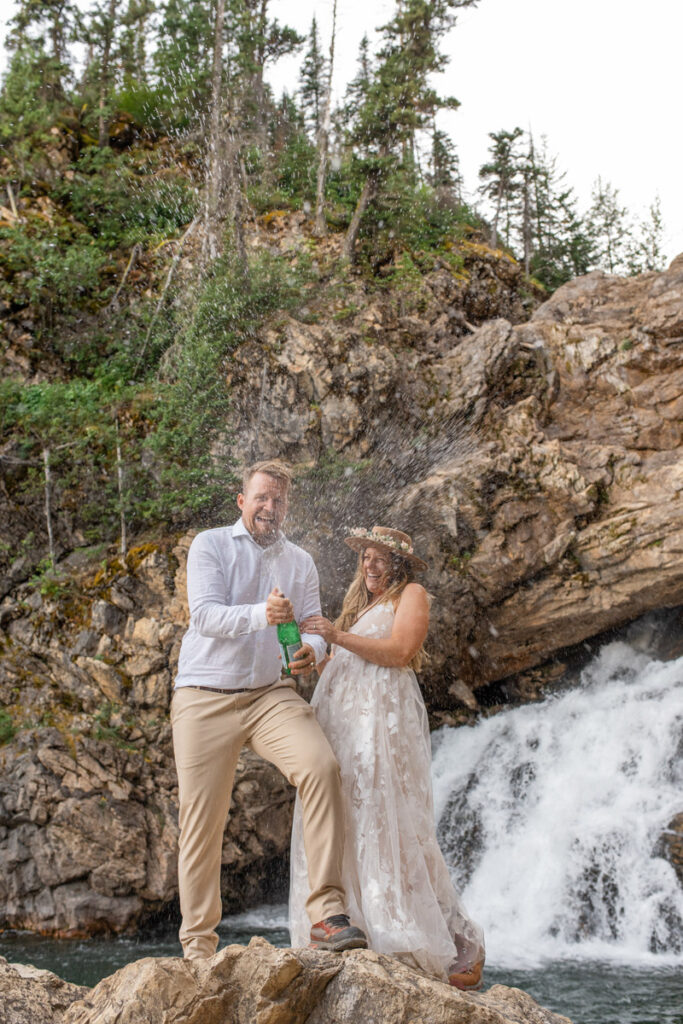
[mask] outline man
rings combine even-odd
[[[341,875],[343,843],[343,809],[338,765],[309,705],[297,694],[292,680],[281,680],[276,625],[320,613],[318,575],[310,555],[287,540],[280,530],[286,516],[291,478],[288,468],[279,462],[259,462],[246,470],[237,503],[243,515],[233,526],[204,531],[196,536],[189,551],[187,568],[190,624],[182,643],[171,713],[180,802],[179,887],[182,918],[180,937],[186,959],[206,958],[214,954],[218,939],[215,929],[221,918],[220,871],[222,843],[238,756],[245,745],[277,766],[298,791],[302,805],[310,890],[306,908],[313,923],[310,942],[318,948],[338,950],[366,947],[365,933],[349,924]],[[293,675],[309,672],[326,654],[322,638],[303,634],[303,646],[290,665]]]

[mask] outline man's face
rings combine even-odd
[[[288,505],[287,487],[285,482],[265,473],[257,472],[250,479],[244,494],[240,493],[236,502],[241,511],[244,524],[256,542],[265,547],[273,543],[277,538],[277,534],[286,516]]]

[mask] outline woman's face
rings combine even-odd
[[[372,547],[366,547],[362,556],[362,571],[367,590],[375,596],[380,594],[386,590],[389,584],[390,557],[379,549]]]

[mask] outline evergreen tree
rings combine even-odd
[[[308,39],[308,47],[301,66],[299,77],[301,102],[306,122],[313,132],[316,139],[320,128],[321,116],[325,90],[325,59],[320,49],[316,19],[314,14],[312,21]]]
[[[516,206],[518,228],[516,234],[523,252],[525,272],[533,276],[552,291],[571,278],[588,272],[592,259],[592,243],[584,223],[577,210],[577,201],[572,188],[566,184],[566,173],[558,170],[556,157],[550,156],[545,139],[539,151],[535,145],[533,137],[529,132],[527,152],[519,159],[519,187]]]
[[[334,59],[336,35],[337,0],[333,0],[332,26],[322,114],[317,137],[318,162],[316,188],[316,202],[314,232],[316,236],[321,237],[325,236],[327,232],[327,225],[325,215],[325,192],[331,121],[332,78],[334,69]]]
[[[271,108],[271,97],[264,78],[266,68],[281,58],[295,52],[306,41],[292,27],[280,25],[277,19],[268,18],[268,0],[229,0],[226,23],[229,27],[229,59],[231,67],[230,90],[237,100],[240,113],[241,133],[245,138],[252,135],[262,155],[267,152],[267,126]]]
[[[70,75],[68,46],[72,39],[75,28],[77,8],[71,0],[20,0],[17,11],[9,23],[10,31],[6,44],[9,51],[21,49],[26,53],[32,49],[41,55],[40,63],[41,77],[41,98],[45,101],[64,98],[64,86]]]
[[[80,17],[80,38],[88,45],[88,65],[86,71],[85,86],[95,90],[98,121],[98,143],[101,148],[107,144],[107,122],[111,112],[111,101],[116,84],[117,60],[119,56],[119,31],[121,27],[121,0],[96,0],[86,14]]]
[[[666,262],[662,248],[663,242],[663,223],[660,200],[657,196],[648,209],[648,217],[640,221],[638,235],[634,237],[628,247],[627,258],[628,269],[631,274],[637,274],[646,271],[661,271],[665,268]]]
[[[510,246],[511,211],[516,195],[520,188],[518,158],[516,143],[523,134],[523,130],[516,126],[511,132],[503,130],[496,133],[488,133],[493,144],[488,148],[492,159],[479,169],[479,177],[486,182],[481,188],[482,193],[490,199],[494,209],[491,242],[493,248],[498,247],[498,236],[501,213],[505,210],[506,218],[506,246]]]
[[[363,213],[376,194],[382,178],[401,164],[411,173],[414,167],[414,146],[416,132],[429,126],[438,110],[444,108],[455,109],[459,104],[457,99],[440,97],[431,85],[432,77],[444,69],[449,59],[440,49],[441,41],[455,23],[455,9],[476,5],[479,0],[400,0],[394,17],[381,29],[384,42],[348,140],[359,152],[365,164],[365,180],[346,236],[344,250],[347,258],[351,258]]]
[[[55,90],[45,82],[45,70],[51,59],[41,43],[25,39],[12,53],[0,94],[0,139],[7,148],[6,153],[11,155],[19,179],[25,176],[25,162],[28,157],[27,139],[48,128],[55,105]]]
[[[49,42],[49,52],[54,65],[65,69],[68,56],[67,48],[73,32],[76,6],[71,0],[20,0],[17,11],[10,21],[11,32],[7,41],[8,48],[12,49],[28,40],[40,42],[44,45]]]
[[[161,7],[157,46],[152,57],[152,64],[155,77],[164,96],[165,104],[172,123],[182,127],[206,115],[209,105],[214,34],[214,16],[212,12],[213,5],[205,0],[197,0],[189,4],[181,0],[165,0]]]
[[[348,125],[354,123],[358,117],[368,98],[373,72],[373,65],[368,37],[365,33],[360,43],[357,63],[358,69],[356,75],[347,86],[344,103],[340,112],[340,121]]]
[[[619,204],[619,191],[608,182],[604,182],[599,176],[591,193],[592,203],[587,216],[590,237],[593,242],[595,253],[595,264],[601,269],[613,274],[628,268],[628,253],[633,245],[633,237],[627,221],[627,209]]]
[[[154,0],[128,0],[128,6],[125,14],[122,18],[123,29],[119,49],[124,85],[147,82],[148,63],[147,54],[147,39],[150,17],[156,10]]]
[[[433,188],[451,193],[457,200],[461,201],[463,183],[458,155],[454,145],[449,136],[434,125],[432,132],[430,160],[430,169],[427,180]]]

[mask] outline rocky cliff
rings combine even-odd
[[[407,968],[394,959],[367,951],[339,954],[277,949],[257,937],[247,947],[229,946],[207,961],[193,964],[173,958],[149,958],[130,964],[90,990],[64,983],[49,972],[0,961],[0,984],[5,998],[4,1011],[0,1008],[0,1024],[96,1024],[260,1024],[356,1024],[375,1021],[391,1024],[567,1024],[567,1018],[547,1011],[521,990],[497,985],[482,993],[461,993]]]
[[[321,311],[312,292],[298,316],[284,315],[234,352],[228,369],[239,458],[280,455],[297,464],[298,485],[288,533],[312,552],[320,569],[325,610],[335,613],[354,560],[339,539],[348,526],[390,523],[412,532],[417,548],[431,564],[425,581],[434,598],[425,691],[434,721],[460,722],[478,713],[483,698],[520,700],[537,694],[558,676],[575,645],[652,610],[683,605],[683,551],[680,442],[683,372],[683,256],[666,271],[623,280],[597,272],[566,285],[530,316],[520,296],[521,275],[511,260],[470,243],[459,270],[437,263],[403,288],[368,291],[359,278],[337,307]],[[1,923],[60,934],[135,927],[175,901],[176,795],[167,714],[175,661],[186,620],[184,568],[191,532],[138,544],[126,557],[94,562],[85,550],[65,555],[57,584],[13,583],[0,607],[4,635],[0,660],[0,863]],[[275,770],[248,754],[241,762],[223,855],[225,908],[238,907],[280,881],[287,851],[291,793]],[[302,244],[300,217],[271,217],[251,240],[287,252]]]

